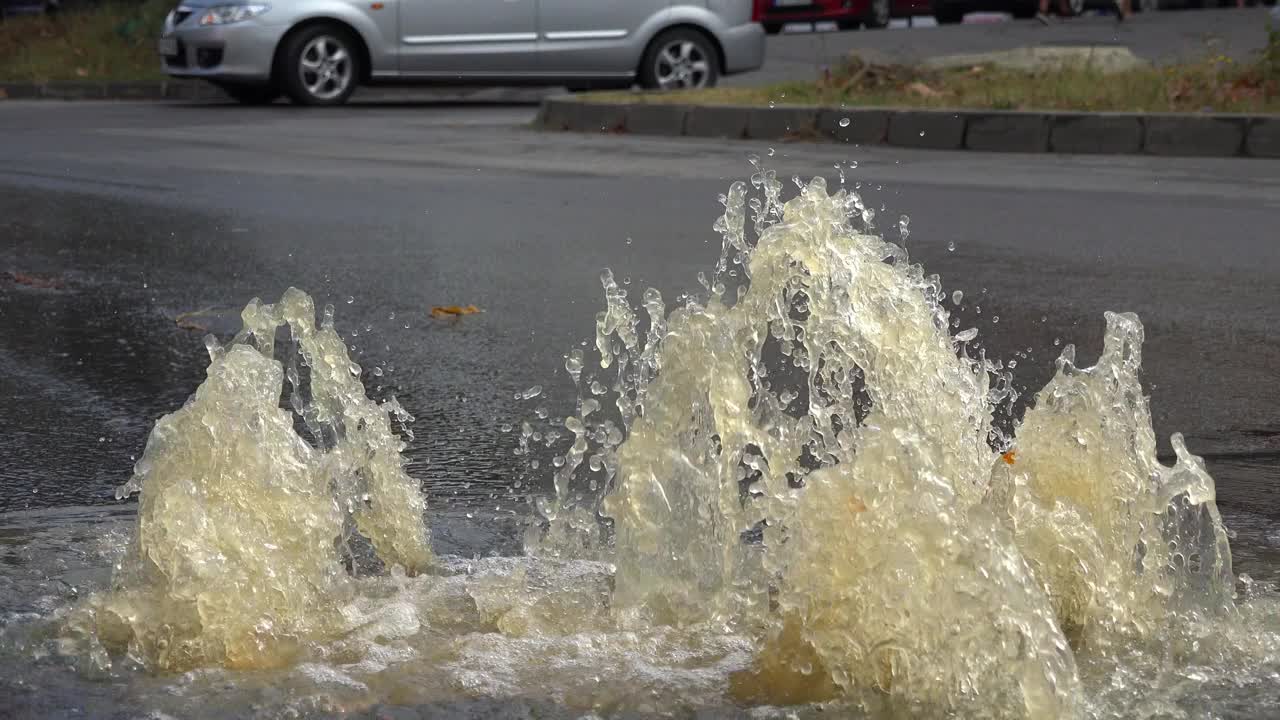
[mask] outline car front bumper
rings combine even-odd
[[[257,18],[222,26],[198,26],[194,15],[175,25],[172,13],[166,20],[159,44],[162,70],[172,77],[216,79],[251,82],[268,80],[271,76],[275,51],[286,27],[282,25],[269,25]]]

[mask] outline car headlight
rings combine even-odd
[[[265,4],[237,4],[233,5],[220,5],[211,7],[205,10],[198,22],[200,26],[223,25],[240,22],[262,14],[269,10],[270,6]]]

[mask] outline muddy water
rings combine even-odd
[[[1012,402],[1012,364],[982,356],[964,327],[953,327],[938,283],[873,234],[860,200],[811,185],[784,210],[777,180],[762,174],[754,206],[741,185],[725,197],[724,256],[699,291],[670,303],[648,292],[635,307],[609,274],[594,354],[569,352],[565,366],[580,388],[574,412],[560,420],[540,411],[517,430],[525,478],[550,477],[556,490],[517,515],[477,493],[473,503],[442,503],[425,511],[435,558],[408,562],[388,536],[415,536],[393,517],[414,499],[383,509],[348,480],[395,476],[407,467],[377,452],[396,443],[389,431],[365,434],[376,415],[357,382],[326,407],[363,407],[327,433],[301,402],[296,423],[279,421],[290,364],[249,336],[216,352],[203,393],[160,424],[135,479],[145,498],[140,513],[80,507],[5,515],[3,686],[20,713],[258,717],[376,714],[393,705],[420,714],[499,716],[610,714],[785,714],[1129,716],[1137,711],[1257,715],[1276,700],[1275,556],[1279,543],[1253,495],[1268,493],[1267,465],[1240,459],[1221,466],[1250,492],[1233,507],[1193,457],[1180,453],[1173,467],[1158,463],[1139,376],[1142,327],[1132,316],[1111,316],[1098,365],[1079,368],[1066,356],[1023,424],[998,421]],[[85,615],[139,591],[194,598],[196,622],[176,622],[154,603],[128,603],[110,622],[85,623]],[[140,545],[146,527],[185,516],[196,532],[169,532]],[[166,649],[195,637],[202,651],[174,663]],[[264,599],[229,608],[237,586]],[[201,452],[168,453],[167,432]],[[406,468],[430,489],[431,468]],[[186,566],[232,571],[207,576]]]

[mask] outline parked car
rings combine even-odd
[[[840,30],[851,30],[861,27],[882,29],[888,25],[891,17],[906,17],[931,14],[932,0],[760,0],[764,7],[760,14],[766,32],[770,34],[780,33],[785,23],[792,22],[805,23],[834,22]]]
[[[758,17],[759,0],[495,0],[185,0],[165,20],[159,46],[164,71],[174,77],[201,78],[217,84],[236,100],[251,104],[271,102],[283,94],[303,105],[333,105],[345,102],[359,84],[513,84],[566,85],[572,88],[641,86],[659,89],[710,87],[719,76],[756,69],[764,62],[764,34]]]

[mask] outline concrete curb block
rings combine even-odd
[[[636,105],[629,108],[626,114],[626,130],[632,133],[648,135],[683,135],[688,108],[682,105],[668,104],[648,104],[646,105]]]
[[[1050,142],[1050,152],[1085,154],[1137,154],[1142,151],[1144,135],[1143,117],[1138,115],[1088,114],[1053,115]]]
[[[610,127],[645,135],[764,140],[810,139],[859,144],[885,144],[898,147],[996,152],[1097,154],[1146,154],[1171,156],[1280,157],[1280,116],[1268,115],[1153,114],[991,111],[974,110],[846,109],[795,106],[768,108],[737,106],[691,106],[656,103],[597,103],[584,98],[545,98],[534,125],[544,129],[599,132],[603,118]]]
[[[1050,119],[1048,115],[1036,113],[973,113],[968,115],[965,134],[965,148],[974,151],[1040,153],[1049,151],[1050,129]]]
[[[771,140],[780,140],[786,138],[814,136],[817,113],[816,108],[799,108],[783,107],[781,108],[755,108],[749,112],[746,130],[747,136],[752,139]]]
[[[1247,117],[1210,117],[1176,116],[1169,117],[1151,116],[1146,119],[1145,151],[1152,154],[1165,155],[1178,155],[1192,153],[1208,156],[1227,156],[1241,154],[1249,122]]]
[[[819,111],[817,118],[817,130],[822,136],[836,141],[857,144],[879,144],[887,142],[890,112],[883,110],[858,110],[850,111],[829,109]]]
[[[953,112],[932,112],[896,111],[889,117],[888,144],[896,146],[913,148],[953,150],[962,148],[965,135],[966,119],[962,114]]]
[[[1272,158],[1280,158],[1280,118],[1255,118],[1250,123],[1245,142],[1245,151],[1249,156]]]
[[[689,108],[685,118],[683,134],[687,136],[738,139],[744,138],[752,109],[744,107],[720,106],[695,106]]]

